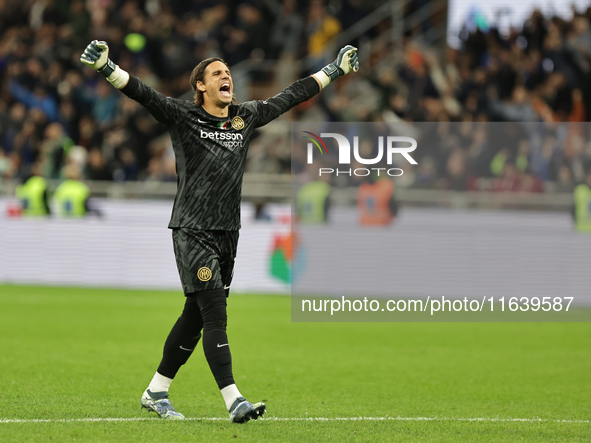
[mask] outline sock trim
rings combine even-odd
[[[220,391],[222,395],[228,411],[231,411],[234,404],[237,399],[244,398],[234,383],[221,389]]]
[[[163,375],[158,372],[156,372],[149,385],[147,389],[153,393],[160,392],[168,392],[170,386],[173,380],[172,378],[167,377]]]

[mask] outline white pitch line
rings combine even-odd
[[[388,416],[384,417],[271,417],[261,418],[262,421],[310,421],[314,422],[349,421],[447,421],[492,422],[516,422],[539,423],[559,423],[582,424],[590,424],[591,420],[553,419],[531,418],[489,418],[485,417],[469,418],[441,417],[393,417]],[[120,422],[143,421],[159,421],[156,417],[134,417],[130,418],[101,418],[57,419],[0,419],[0,424],[17,423],[61,423],[84,422]],[[215,417],[206,417],[202,418],[185,418],[185,420],[200,421],[224,421],[228,420],[227,418]]]

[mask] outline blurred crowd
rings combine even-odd
[[[121,67],[168,96],[181,96],[190,91],[189,74],[200,60],[212,56],[222,56],[232,67],[244,60],[272,60],[286,58],[320,57],[326,44],[341,31],[368,13],[378,1],[345,0],[332,2],[335,13],[331,15],[322,0],[252,0],[248,1],[180,0],[25,0],[0,2],[0,178],[21,178],[33,170],[36,162],[46,178],[60,178],[66,164],[73,163],[82,168],[85,178],[92,180],[151,180],[176,181],[174,158],[165,128],[157,123],[145,110],[118,92],[100,76],[79,61],[80,54],[92,39],[108,41],[111,56]],[[267,80],[264,73],[254,71],[250,80],[262,82]]]
[[[222,56],[232,68],[246,61],[261,62],[261,69],[249,69],[248,84],[266,85],[278,82],[264,62],[308,60],[308,65],[289,74],[292,80],[324,65],[331,40],[384,3],[376,0],[259,0],[237,1],[189,0],[24,0],[19,2],[0,0],[0,178],[22,179],[37,169],[47,178],[62,178],[65,166],[76,164],[88,180],[131,181],[135,180],[176,181],[174,156],[166,130],[135,102],[126,98],[78,59],[85,46],[93,39],[108,41],[111,58],[123,68],[166,95],[177,97],[189,92],[189,73],[199,61],[210,56]],[[419,37],[427,22],[393,44],[370,45],[371,54],[362,55],[362,70],[298,109],[291,118],[333,121],[484,122],[493,121],[588,122],[591,93],[591,10],[576,14],[571,22],[534,13],[522,28],[504,36],[493,28],[462,33],[463,48],[435,50]],[[406,185],[427,188],[517,190],[541,192],[552,182],[555,189],[569,191],[582,177],[582,166],[590,152],[584,127],[575,134],[530,137],[519,143],[499,145],[482,141],[483,132],[472,128],[462,135],[463,144],[448,149],[415,151],[419,166],[406,180]],[[271,134],[254,142],[248,171],[290,173],[289,138]],[[392,30],[392,19],[386,18],[363,36],[371,41]],[[406,15],[429,0],[410,1]]]
[[[591,134],[588,125],[575,124],[590,120],[591,84],[591,8],[576,13],[570,22],[558,17],[545,17],[535,10],[521,29],[514,29],[506,36],[493,27],[477,25],[470,33],[466,28],[461,32],[462,47],[437,51],[417,39],[405,39],[405,45],[379,48],[370,56],[371,68],[362,70],[363,78],[342,88],[326,102],[327,116],[336,121],[441,122],[440,129],[432,130],[450,135],[452,142],[448,149],[430,149],[427,142],[414,152],[419,164],[405,180],[407,186],[461,190],[522,191],[534,192],[555,191],[570,192],[582,179],[591,159]],[[487,127],[475,124],[488,122],[539,122],[523,126],[516,139],[494,140],[494,131],[515,132],[501,125]],[[437,138],[436,146],[443,146],[450,143]],[[459,122],[451,130],[447,122]]]

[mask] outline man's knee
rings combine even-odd
[[[200,309],[203,320],[203,329],[226,329],[227,324],[226,295],[224,289],[215,289],[213,290],[202,291],[196,293],[196,299]]]

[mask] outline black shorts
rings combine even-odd
[[[218,231],[196,230],[181,228],[174,228],[173,233],[173,244],[176,261],[184,293],[187,295],[195,292],[216,289],[229,289],[232,279],[239,235],[238,231]]]

